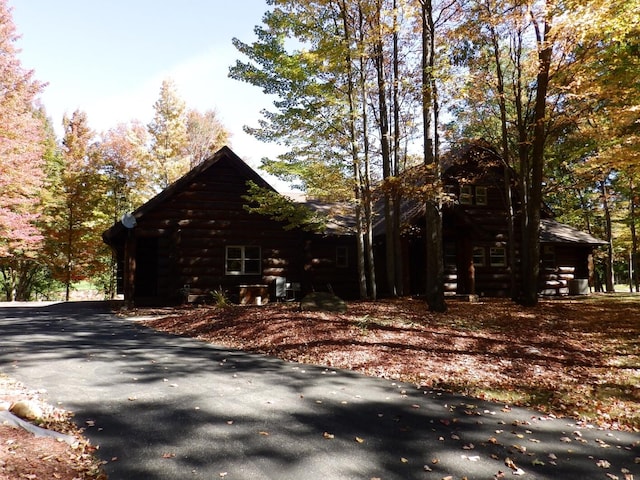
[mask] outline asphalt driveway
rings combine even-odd
[[[74,412],[77,423],[86,427],[86,436],[97,446],[111,480],[146,479],[234,479],[313,480],[369,479],[394,480],[459,478],[588,479],[640,478],[640,435],[602,430],[563,419],[552,419],[536,412],[447,394],[337,370],[285,362],[272,358],[223,349],[195,340],[162,334],[110,314],[105,304],[81,302],[36,307],[30,306],[0,307],[0,370],[34,388],[46,388],[48,400]],[[507,457],[516,464],[513,469],[504,464]]]

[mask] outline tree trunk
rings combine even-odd
[[[613,250],[612,227],[611,213],[610,211],[608,197],[608,192],[606,184],[606,178],[601,181],[602,202],[605,218],[605,232],[607,243],[607,256],[605,262],[605,286],[607,294],[615,291],[614,287],[613,268]]]
[[[366,224],[363,209],[363,183],[361,173],[360,156],[356,134],[356,127],[355,123],[356,113],[356,108],[354,80],[354,75],[352,67],[352,58],[349,49],[351,39],[345,1],[340,2],[341,17],[344,31],[346,54],[345,60],[347,72],[347,93],[349,108],[349,117],[348,128],[350,137],[352,162],[352,169],[354,177],[354,187],[356,222],[357,254],[357,262],[359,286],[359,292],[362,299],[368,298],[367,277],[366,246]]]
[[[633,292],[635,286],[635,291],[638,292],[640,288],[640,278],[638,270],[638,241],[636,227],[636,212],[635,201],[636,199],[634,182],[630,179],[629,196],[629,208],[631,239],[632,241],[630,259],[630,267],[631,271],[630,280],[630,291]]]
[[[525,306],[533,306],[537,304],[539,283],[540,244],[539,239],[542,202],[542,188],[544,161],[544,150],[546,142],[546,105],[552,49],[552,45],[548,41],[551,24],[549,19],[545,19],[542,33],[536,25],[538,49],[538,69],[534,116],[534,124],[531,159],[529,175],[529,191],[524,232],[524,238],[526,246],[523,250],[523,255],[526,260],[526,269],[523,273],[523,294],[520,302]]]
[[[399,90],[399,60],[398,55],[399,51],[398,42],[397,13],[397,2],[394,0],[393,4],[394,12],[393,55],[393,122],[394,126],[393,143],[393,156],[392,175],[396,177],[400,176],[400,113]],[[401,198],[400,193],[394,187],[393,192],[393,223],[392,236],[394,240],[395,247],[395,276],[396,290],[398,295],[404,295],[404,281],[403,277],[404,273],[403,269],[404,259],[402,250],[401,235],[401,220],[400,216],[401,212],[400,206]]]
[[[422,28],[422,100],[423,118],[424,162],[427,167],[427,174],[435,186],[439,180],[439,169],[437,163],[437,157],[434,153],[434,141],[431,135],[434,98],[433,86],[434,50],[435,37],[432,6],[431,0],[421,0]],[[430,310],[437,312],[445,312],[447,308],[444,298],[444,275],[442,235],[442,220],[440,202],[435,188],[428,194],[428,198],[425,203],[425,233],[426,255],[426,300]],[[437,125],[433,125],[433,129],[437,131]]]
[[[507,214],[508,267],[510,272],[510,298],[515,301],[518,296],[518,290],[516,272],[515,217],[511,185],[511,178],[509,146],[509,137],[507,119],[507,114],[506,97],[499,42],[499,38],[495,28],[491,26],[491,34],[496,72],[496,80],[500,113],[502,158],[504,165],[504,184]]]
[[[380,134],[383,179],[389,179],[392,175],[392,164],[389,136],[388,108],[386,94],[386,84],[384,70],[384,54],[380,21],[380,3],[376,14],[378,36],[374,44],[374,61],[376,69],[379,118],[378,122]],[[392,192],[387,188],[384,193],[385,243],[386,277],[388,294],[393,297],[397,296],[396,267],[395,263],[397,247],[394,235],[394,198]]]

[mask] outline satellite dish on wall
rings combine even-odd
[[[133,214],[129,213],[125,213],[122,218],[121,221],[124,227],[128,229],[132,229],[136,226],[137,222]]]

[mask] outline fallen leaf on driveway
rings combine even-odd
[[[601,468],[607,469],[610,468],[611,464],[607,460],[601,459],[596,462],[596,465]]]

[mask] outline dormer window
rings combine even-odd
[[[478,205],[487,205],[487,187],[480,186],[476,186],[475,189],[475,204]]]
[[[459,203],[463,205],[474,205],[485,206],[488,204],[488,200],[487,187],[481,186],[464,185],[460,187]]]
[[[460,189],[460,193],[459,200],[460,204],[468,205],[472,205],[473,203],[473,187],[471,186],[461,186]]]

